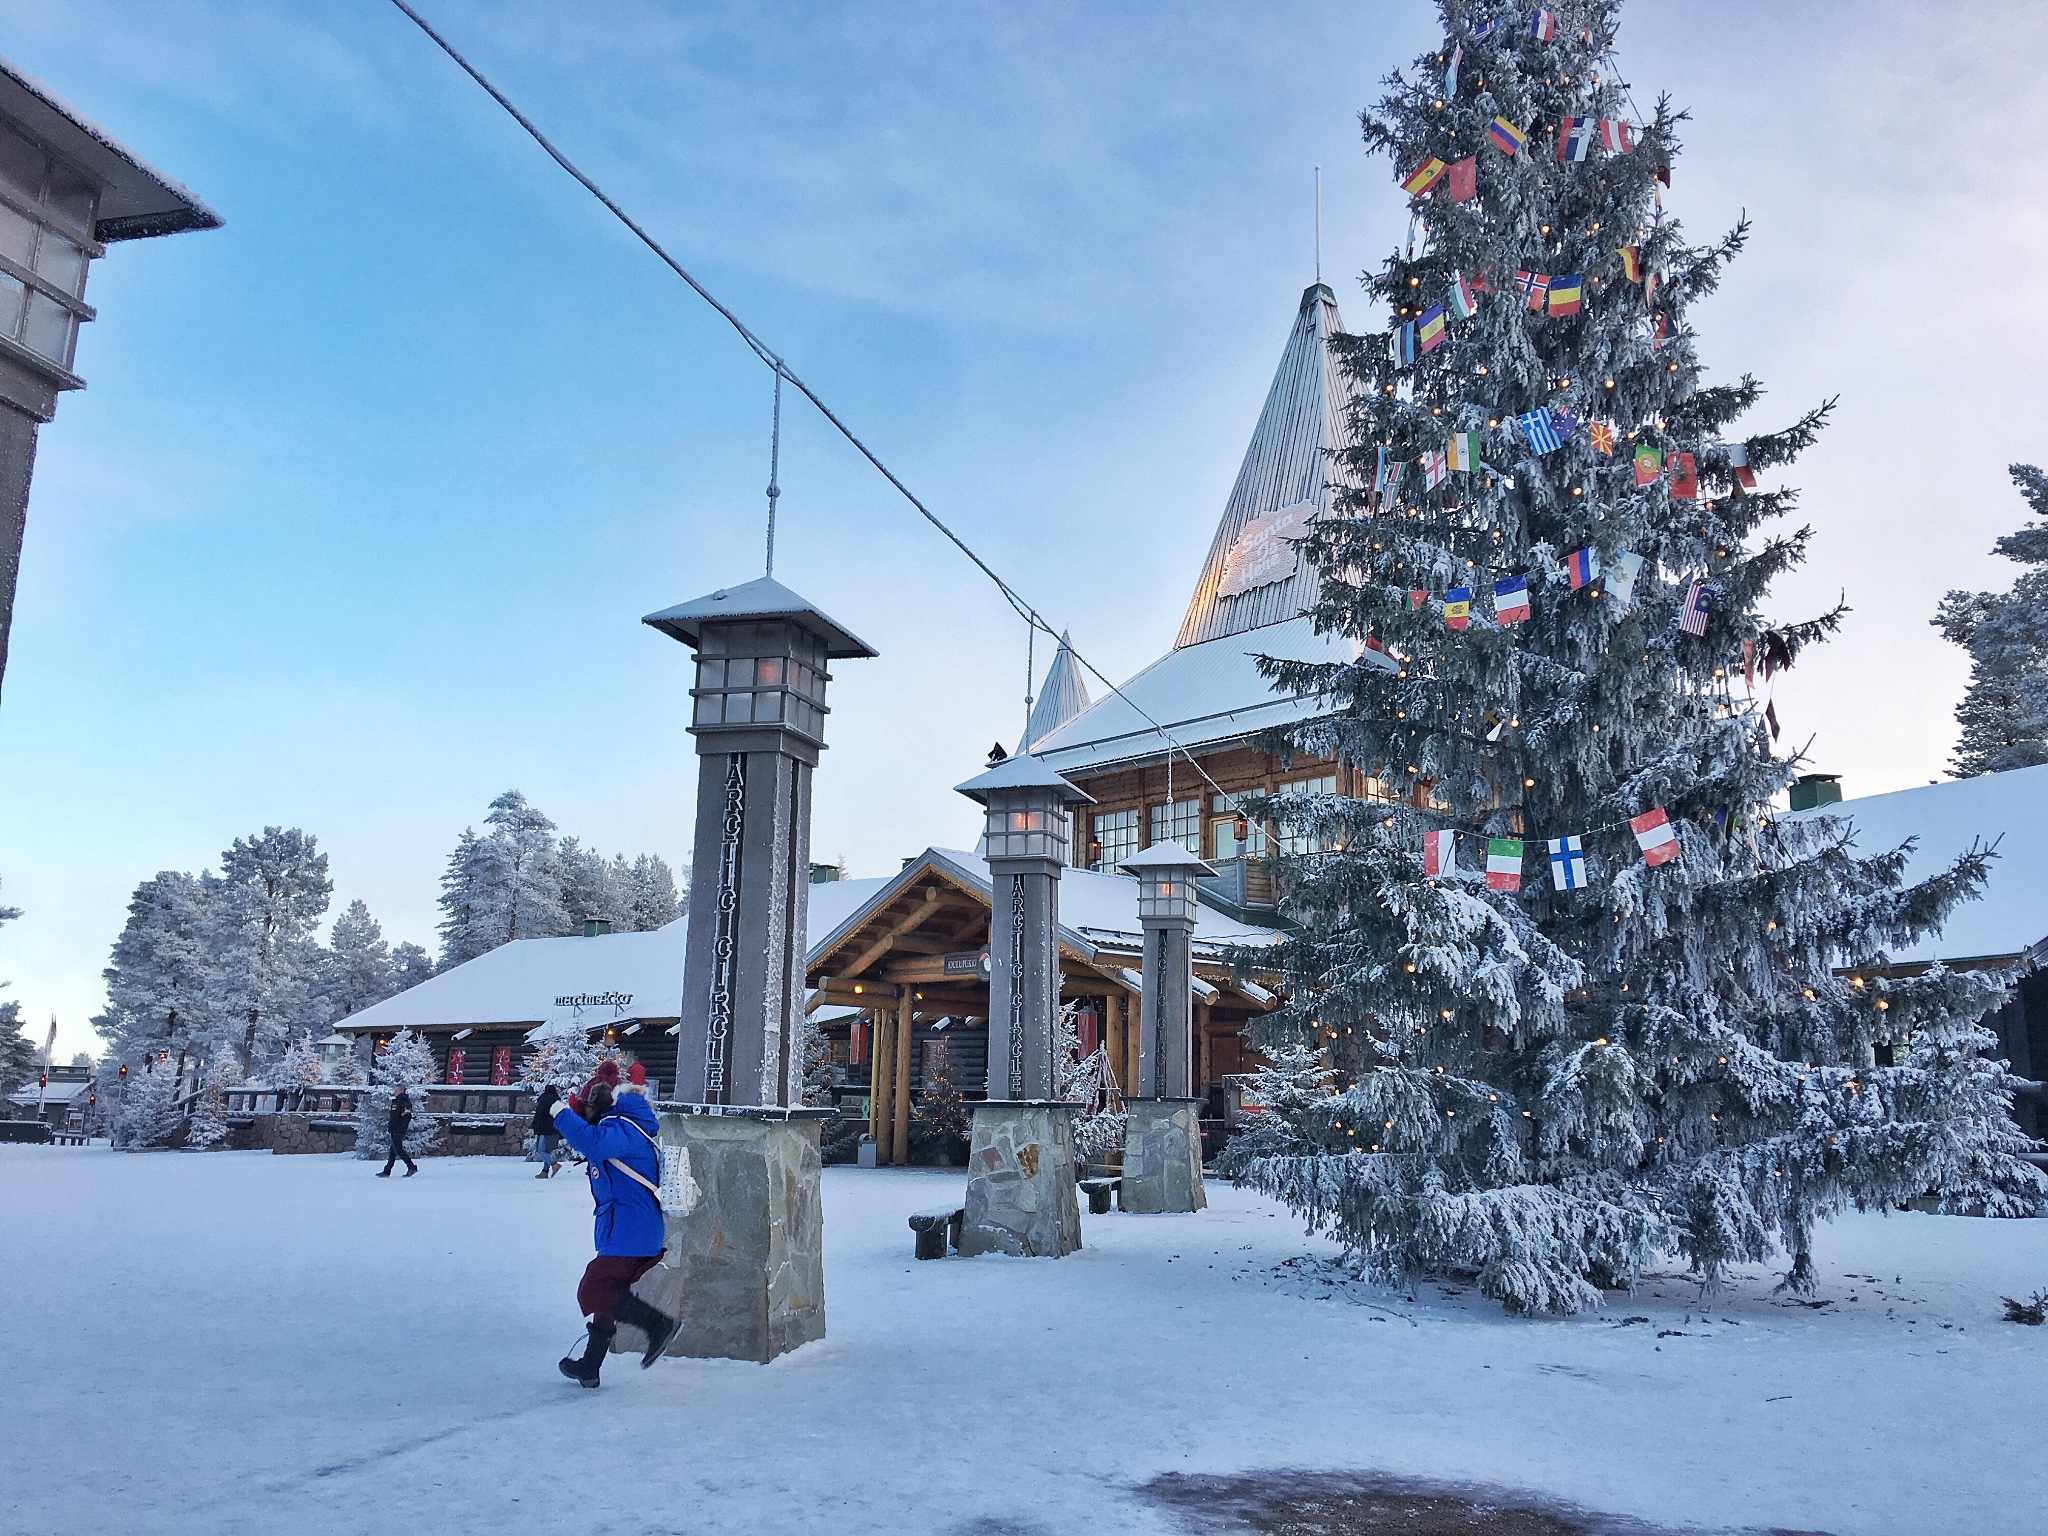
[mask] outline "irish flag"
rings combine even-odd
[[[1517,839],[1493,838],[1488,841],[1486,884],[1489,889],[1511,892],[1519,892],[1523,854],[1523,842]]]
[[[1660,807],[1630,819],[1629,823],[1642,851],[1646,864],[1653,867],[1670,862],[1679,856],[1679,845],[1664,809]]]

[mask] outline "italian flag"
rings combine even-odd
[[[1486,884],[1489,889],[1511,892],[1519,892],[1523,855],[1523,844],[1520,839],[1489,839],[1486,873]]]
[[[1677,858],[1680,850],[1675,833],[1663,808],[1658,808],[1632,818],[1629,823],[1641,848],[1646,864],[1653,867],[1670,862]]]

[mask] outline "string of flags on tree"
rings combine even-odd
[[[1645,866],[1653,868],[1675,861],[1682,851],[1675,830],[1663,806],[1626,819]],[[1483,882],[1488,889],[1514,894],[1521,890],[1528,841],[1515,837],[1486,837]],[[1554,889],[1561,891],[1581,890],[1591,884],[1584,843],[1590,832],[1543,839]],[[1478,872],[1462,869],[1457,862],[1459,834],[1450,828],[1425,832],[1423,842],[1424,878],[1473,879]],[[1725,829],[1725,810],[1717,816],[1717,824]]]

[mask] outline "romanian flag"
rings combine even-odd
[[[1523,842],[1518,839],[1493,838],[1488,840],[1486,885],[1489,889],[1510,892],[1519,892],[1523,855]]]
[[[1477,291],[1469,279],[1459,273],[1448,297],[1452,313],[1461,320],[1470,319],[1475,315],[1478,307]]]
[[[1571,589],[1576,590],[1591,583],[1598,575],[1599,564],[1596,552],[1590,548],[1583,548],[1571,553],[1567,558],[1566,567]]]
[[[1550,280],[1547,297],[1548,312],[1551,317],[1568,316],[1579,312],[1581,302],[1582,278],[1579,274],[1556,276]]]
[[[1403,191],[1411,196],[1420,196],[1426,193],[1446,174],[1448,167],[1441,159],[1430,157],[1400,184]]]
[[[1505,154],[1512,155],[1526,142],[1527,135],[1505,118],[1496,116],[1486,131],[1491,142]]]
[[[1476,156],[1470,156],[1449,164],[1447,170],[1447,193],[1454,202],[1468,201],[1476,195]]]
[[[1662,473],[1662,456],[1660,451],[1644,443],[1634,450],[1634,485],[1641,486],[1654,482]]]
[[[1455,631],[1468,628],[1471,592],[1468,587],[1455,587],[1446,591],[1443,610],[1447,626]]]
[[[1638,248],[1633,246],[1625,246],[1618,249],[1625,279],[1633,283],[1641,281],[1641,267]]]
[[[1480,433],[1474,431],[1451,434],[1446,450],[1447,460],[1449,469],[1462,472],[1474,472],[1480,468]]]
[[[1593,447],[1603,455],[1611,455],[1614,449],[1615,439],[1613,427],[1603,422],[1594,422],[1588,427],[1589,439]]]
[[[1672,476],[1669,494],[1675,499],[1698,499],[1698,484],[1694,454],[1689,452],[1673,452],[1669,461]]]
[[[1496,622],[1503,625],[1526,621],[1530,616],[1526,577],[1520,575],[1498,579],[1494,584]]]
[[[1630,154],[1634,147],[1629,123],[1621,120],[1601,119],[1599,123],[1600,138],[1604,147],[1616,153]]]
[[[1420,316],[1418,322],[1419,351],[1426,355],[1443,342],[1446,334],[1445,312],[1442,305],[1433,305]]]

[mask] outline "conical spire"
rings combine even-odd
[[[1049,667],[1027,722],[1025,741],[1019,747],[1020,752],[1029,751],[1032,744],[1044,739],[1059,727],[1088,708],[1091,701],[1084,679],[1070,649],[1068,633],[1063,632],[1055,655]]]
[[[1329,451],[1347,444],[1347,418],[1354,391],[1351,381],[1327,345],[1343,326],[1331,289],[1319,282],[1305,292],[1290,336],[1176,642],[1178,648],[1296,618],[1316,601],[1319,583],[1316,572],[1286,541],[1299,538],[1312,518],[1330,511],[1332,481],[1344,473]]]

